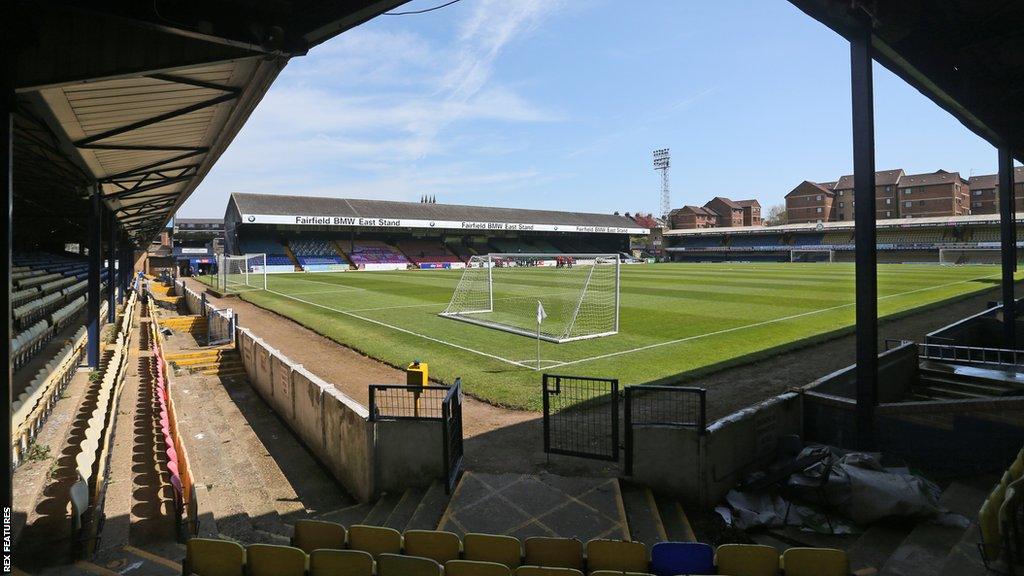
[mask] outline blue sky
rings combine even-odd
[[[673,207],[703,203],[715,195],[759,199],[764,206],[776,204],[801,180],[828,181],[851,171],[849,51],[846,41],[784,0],[717,1],[647,0],[625,3],[608,0],[466,0],[423,16],[381,16],[318,47],[288,65],[246,125],[178,215],[190,217],[221,216],[231,191],[418,201],[422,194],[436,195],[439,202],[599,212],[656,212],[660,204],[660,177],[651,169],[651,150],[671,147]],[[996,150],[899,79],[875,65],[876,163],[878,169],[903,168],[910,173],[945,169],[965,175],[995,172]],[[441,0],[415,0],[400,9],[427,8]]]

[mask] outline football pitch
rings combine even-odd
[[[718,264],[653,264],[621,266],[620,329],[617,335],[562,343],[540,342],[541,372],[618,378],[623,386],[660,381],[688,371],[726,362],[849,327],[854,323],[854,266],[843,263]],[[371,357],[401,367],[416,359],[429,363],[431,376],[447,383],[461,376],[467,392],[497,404],[520,408],[539,409],[540,374],[537,370],[537,339],[441,317],[463,271],[415,270],[411,271],[273,274],[267,277],[267,289],[242,292],[241,298],[287,317]],[[879,316],[888,316],[999,285],[999,268],[992,266],[943,267],[931,265],[879,265]],[[530,275],[543,272],[523,268],[524,294],[530,295]],[[527,297],[523,314],[535,315],[536,302]]]

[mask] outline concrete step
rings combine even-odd
[[[1000,396],[1013,393],[1015,389],[993,383],[980,383],[968,381],[958,381],[954,379],[946,378],[925,377],[919,381],[926,386],[931,387],[937,387],[953,389],[978,394],[982,396]]]
[[[435,530],[439,528],[440,522],[450,500],[450,496],[446,494],[444,484],[438,481],[434,481],[421,499],[419,504],[412,517],[407,524],[407,529],[414,529]]]
[[[879,571],[892,554],[902,543],[914,528],[914,523],[910,521],[880,521],[870,526],[848,550],[852,571],[866,573],[870,570]]]
[[[379,498],[365,518],[363,522],[368,525],[380,526],[384,526],[386,522],[401,500],[404,493],[385,493]]]
[[[879,573],[883,576],[907,576],[921,574],[938,574],[945,563],[951,550],[964,536],[964,528],[927,521],[918,524],[909,534],[886,562]],[[954,482],[944,492],[940,501],[940,506],[968,518],[974,517],[986,495],[982,490]]]
[[[667,540],[667,534],[653,493],[646,487],[620,480],[620,488],[631,540],[645,543],[649,548],[659,542]]]
[[[947,386],[935,385],[927,385],[922,390],[923,394],[935,397],[941,399],[971,399],[984,398],[988,396],[966,391]]]
[[[374,503],[360,503],[349,506],[329,511],[313,516],[314,519],[339,523],[347,527],[356,524],[366,524],[366,517],[374,507]]]
[[[415,513],[421,501],[427,492],[427,488],[421,488],[413,487],[406,490],[392,512],[383,525],[397,530],[403,532]]]
[[[247,456],[245,443],[240,441],[230,423],[229,411],[234,409],[223,390],[204,389],[201,385],[191,388],[192,399],[198,406],[198,429],[203,430],[204,438],[196,444],[200,448],[195,450],[190,447],[190,457],[204,459],[202,469],[206,471],[205,478],[218,533],[243,542],[258,542],[263,540],[253,531],[258,528],[270,532],[284,532],[281,521],[273,507],[266,504],[270,499],[257,480],[251,462]],[[179,409],[179,413],[196,411]]]
[[[680,502],[671,496],[660,494],[654,494],[655,502],[667,536],[670,541],[687,542],[696,542],[696,537]]]

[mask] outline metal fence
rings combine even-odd
[[[626,388],[624,409],[625,427],[625,471],[627,475],[632,473],[633,455],[633,427],[642,425],[655,426],[669,426],[693,428],[703,433],[706,429],[706,390],[699,388],[672,386],[634,386]]]
[[[383,419],[400,419],[441,420],[444,416],[443,405],[449,392],[449,387],[437,386],[374,385],[369,385],[369,399],[370,417],[372,421]]]
[[[544,452],[603,460],[619,461],[619,383],[617,379],[611,379],[543,374],[543,418]]]
[[[1009,349],[989,348],[941,344],[923,343],[919,345],[919,357],[923,359],[979,364],[987,364],[1003,366],[1017,366],[1024,365],[1024,351]]]

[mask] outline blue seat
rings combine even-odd
[[[693,542],[662,542],[654,545],[651,551],[651,571],[657,576],[674,576],[682,574],[715,574],[714,557],[714,549],[708,544]]]

